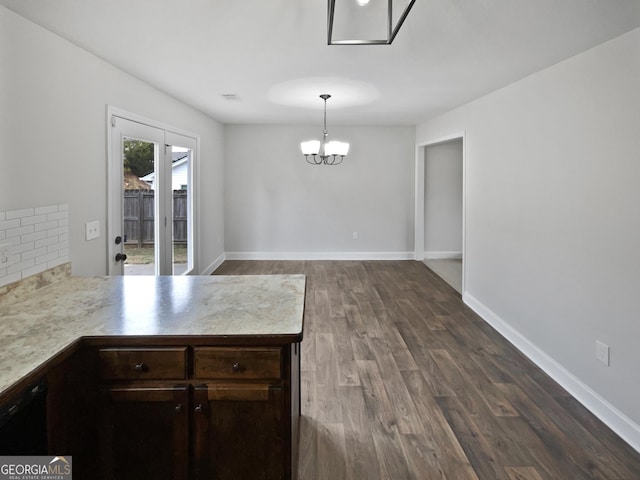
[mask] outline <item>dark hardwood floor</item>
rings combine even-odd
[[[302,346],[302,424],[300,440],[300,480],[449,479],[453,480],[640,479],[640,454],[631,448],[461,302],[461,296],[421,263],[412,261],[226,261],[214,274],[279,274],[302,273],[307,275],[307,290],[304,340]]]

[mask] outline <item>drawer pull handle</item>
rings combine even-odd
[[[197,404],[199,405],[196,405],[195,409],[194,409],[196,413],[201,413],[203,410],[202,404]]]
[[[145,364],[141,362],[142,363],[136,363],[134,367],[135,371],[139,372],[143,372],[147,370],[147,366]]]
[[[183,406],[182,408],[182,404],[178,404],[175,408],[175,412],[177,413],[181,413]]]
[[[240,370],[240,364],[237,362],[233,364],[232,368],[233,372],[239,372]]]

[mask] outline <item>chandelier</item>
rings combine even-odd
[[[328,39],[328,45],[390,45],[395,38],[416,0],[387,0],[328,0],[328,17],[327,21]]]
[[[328,133],[326,123],[326,101],[332,96],[328,94],[323,94],[319,96],[324,102],[324,120],[323,141],[312,140],[301,142],[301,149],[307,162],[314,165],[337,165],[341,164],[344,158],[348,154],[349,148],[349,143],[338,141],[327,141]]]

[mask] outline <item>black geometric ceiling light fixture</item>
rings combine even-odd
[[[395,0],[395,7],[394,0],[328,0],[328,45],[390,45],[393,41],[414,4],[416,0]]]

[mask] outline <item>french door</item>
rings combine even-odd
[[[109,120],[110,128],[109,179],[109,222],[108,274],[113,275],[177,275],[190,273],[194,267],[194,164],[198,139],[111,113]]]

